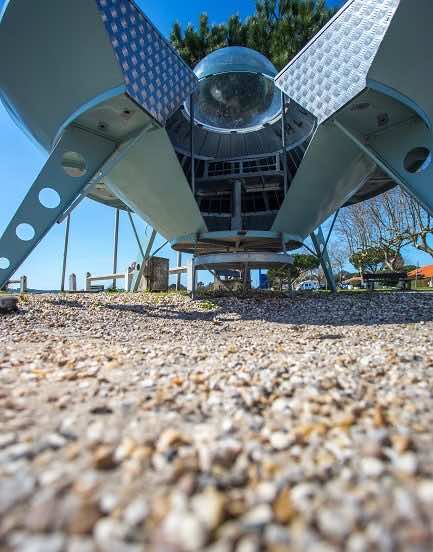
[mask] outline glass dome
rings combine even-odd
[[[251,49],[243,47],[227,47],[216,51],[210,54],[197,65],[194,70],[199,80],[199,86],[194,95],[194,121],[210,130],[217,132],[248,132],[260,129],[266,124],[272,122],[281,115],[281,97],[273,79],[277,72],[274,66],[265,56]],[[184,104],[189,116],[189,101]]]

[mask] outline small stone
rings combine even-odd
[[[0,435],[0,449],[2,449],[10,446],[16,443],[17,439],[17,434],[12,432],[1,434]]]
[[[65,544],[65,536],[59,533],[48,535],[30,535],[25,537],[14,550],[18,552],[63,552]]]
[[[115,450],[115,458],[117,462],[122,462],[126,459],[131,457],[132,454],[137,447],[137,443],[133,440],[129,438],[125,438]]]
[[[68,513],[67,528],[70,533],[79,535],[83,535],[91,533],[96,523],[101,517],[102,513],[96,503],[86,500],[80,499],[77,497],[75,502],[75,497],[71,497],[75,504],[71,506],[70,510]]]
[[[96,449],[94,454],[93,461],[95,468],[99,470],[111,470],[117,467],[117,463],[114,457],[114,449],[109,446],[101,446]]]
[[[178,447],[184,445],[188,445],[192,442],[188,437],[179,431],[172,428],[168,428],[162,432],[158,440],[156,447],[157,451],[164,453],[169,449],[174,447]]]
[[[99,552],[142,552],[144,548],[140,545],[127,542],[128,527],[124,524],[113,519],[107,518],[102,518],[96,523],[93,534],[95,542]]]
[[[100,498],[99,502],[99,506],[101,510],[104,514],[110,514],[119,504],[119,499],[118,495],[112,492],[105,492]]]
[[[411,475],[409,476],[415,475],[418,469],[418,461],[417,457],[414,453],[408,452],[399,456],[398,456],[393,459],[393,464],[396,470],[401,473],[407,475]]]
[[[393,447],[396,451],[397,453],[401,454],[408,451],[411,447],[412,446],[412,442],[409,436],[405,435],[398,434],[391,437],[391,441],[393,445]]]
[[[0,515],[4,514],[11,508],[30,497],[34,490],[36,483],[34,477],[28,474],[18,474],[15,478],[7,479],[0,479]]]
[[[105,404],[101,404],[95,406],[90,409],[90,413],[92,414],[101,415],[105,415],[112,414],[113,412],[112,408]]]
[[[280,491],[273,504],[272,507],[275,519],[280,523],[285,524],[289,522],[296,515],[296,511],[292,502],[290,490],[287,486]]]
[[[168,514],[162,525],[162,531],[164,536],[168,542],[178,546],[187,552],[201,550],[208,540],[208,532],[203,524],[195,515],[183,510],[174,510]]]
[[[433,506],[433,480],[424,480],[419,482],[418,487],[418,495],[421,501],[429,505]]]
[[[34,450],[32,446],[28,443],[18,443],[7,448],[6,452],[10,460],[14,461],[22,459],[29,459],[33,458],[34,454]]]
[[[67,552],[97,552],[96,547],[92,538],[76,537],[70,537],[66,551]]]
[[[217,491],[212,487],[208,487],[202,494],[196,495],[192,498],[191,504],[193,510],[199,519],[205,524],[208,529],[212,531],[218,527],[224,521],[225,499],[223,494]]]
[[[147,501],[143,498],[138,498],[130,503],[125,510],[123,516],[126,523],[130,526],[137,526],[144,522],[149,514],[149,509]]]
[[[284,432],[275,432],[270,435],[269,440],[271,445],[273,449],[278,450],[284,450],[288,448],[293,443],[293,439],[288,433]]]
[[[218,464],[226,468],[231,467],[234,463],[242,450],[242,444],[238,440],[230,438],[221,440],[217,443],[217,447],[213,455],[213,460],[215,464]]]
[[[237,544],[234,552],[258,552],[261,550],[260,541],[257,536],[246,536],[241,538]]]
[[[382,475],[385,469],[384,463],[378,459],[372,457],[368,457],[361,460],[361,467],[362,471],[365,475],[365,476],[374,478],[378,477]]]
[[[30,506],[30,508],[26,517],[26,528],[34,532],[48,532],[56,528],[56,521],[58,520],[59,506],[58,502],[52,492],[48,491],[49,492],[44,492],[40,495],[35,497]]]
[[[53,449],[56,450],[64,447],[67,443],[67,439],[63,436],[57,433],[51,433],[46,439],[46,443],[48,447]]]
[[[271,521],[273,512],[270,505],[266,504],[261,504],[249,511],[243,516],[242,520],[242,524],[248,527],[259,528],[264,526]]]
[[[333,509],[321,509],[318,513],[318,519],[317,519],[319,528],[324,535],[332,540],[339,542],[341,541],[352,531],[355,521],[348,511]]]

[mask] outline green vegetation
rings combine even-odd
[[[225,23],[209,25],[208,14],[202,13],[199,18],[199,23],[197,28],[190,24],[184,31],[178,21],[173,26],[170,38],[172,44],[189,65],[193,66],[211,52],[225,46],[245,46],[256,50],[260,52],[273,62],[277,69],[282,69],[309,41],[327,22],[336,13],[336,8],[327,8],[325,0],[259,0],[256,5],[256,11],[252,16],[242,21],[238,15],[232,15]]]
[[[303,273],[309,272],[318,269],[320,263],[317,257],[307,254],[294,254],[293,257],[294,262],[291,268],[290,273],[292,279],[298,278]],[[282,290],[283,285],[288,285],[289,281],[289,268],[283,267],[273,268],[268,271],[268,278],[271,286],[275,289]]]
[[[217,308],[218,306],[218,305],[208,300],[203,300],[205,301],[200,301],[198,304],[199,308],[203,309],[204,310],[213,310]]]

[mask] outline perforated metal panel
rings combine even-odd
[[[124,76],[128,95],[140,105],[161,124],[165,125],[166,121],[195,89],[198,81],[195,75],[146,17],[131,0],[96,0],[101,15]]]
[[[351,100],[366,87],[367,74],[373,62],[385,34],[401,0],[351,0],[336,16],[276,78],[276,83],[286,94],[312,113],[322,122]]]

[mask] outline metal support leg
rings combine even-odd
[[[145,255],[143,250],[141,242],[139,237],[130,211],[128,211],[128,216],[131,226],[139,248],[142,259],[143,260]]]
[[[197,279],[197,269],[194,263],[193,262],[192,271],[192,291],[191,295],[192,299],[196,299]]]
[[[324,272],[328,287],[334,294],[337,289],[328,253],[326,247],[326,241],[323,234],[321,227],[318,227],[317,234],[313,232],[310,237],[311,237],[316,253],[319,258],[322,268]]]
[[[419,119],[414,118],[403,124],[394,126],[389,131],[379,133],[369,137],[367,142],[366,138],[354,130],[347,127],[337,120],[333,121],[335,125],[342,132],[366,154],[387,174],[421,205],[433,217],[433,189],[431,185],[433,178],[433,132]],[[411,155],[416,162],[417,153],[427,153],[424,163],[411,165]]]
[[[66,267],[67,265],[67,258],[69,242],[70,220],[71,216],[69,213],[66,219],[65,237],[64,242],[63,264],[62,265],[61,290],[63,293],[65,290]]]
[[[284,178],[284,195],[286,195],[288,190],[288,169],[287,162],[286,139],[286,124],[285,101],[285,96],[284,92],[281,92],[282,112],[282,119],[281,117],[282,125],[282,155]]]
[[[118,244],[119,230],[119,226],[120,210],[116,208],[115,213],[114,238],[113,239],[113,274],[117,274],[118,254]],[[112,289],[115,290],[117,286],[116,279],[113,279],[112,284]]]
[[[105,161],[116,149],[116,144],[106,139],[76,127],[69,127],[64,133],[9,224],[0,240],[0,266],[5,268],[0,268],[0,288],[13,274],[34,249],[60,217],[85,187]],[[40,192],[47,187],[53,189],[59,195],[59,203],[55,208],[45,206]],[[78,169],[67,164],[70,152],[83,156],[83,164]],[[26,235],[21,234],[21,230],[27,230]]]
[[[242,183],[239,179],[233,182],[233,208],[232,215],[231,230],[241,230],[242,228]]]
[[[146,266],[146,262],[150,256],[151,251],[157,234],[156,230],[153,229],[145,252],[144,257],[137,275],[130,288],[135,292],[137,292]]]
[[[293,295],[292,275],[291,273],[292,269],[292,264],[288,264],[288,290],[290,293],[292,297]],[[282,246],[284,254],[287,255],[286,241],[285,240],[284,234],[282,234]]]
[[[179,291],[181,287],[181,273],[179,272],[176,276],[176,291]],[[182,254],[181,252],[177,252],[177,268],[180,268],[182,265]]]
[[[191,187],[193,195],[195,196],[195,153],[194,132],[194,117],[195,119],[194,110],[194,101],[192,93],[190,99],[190,144],[191,166]]]

